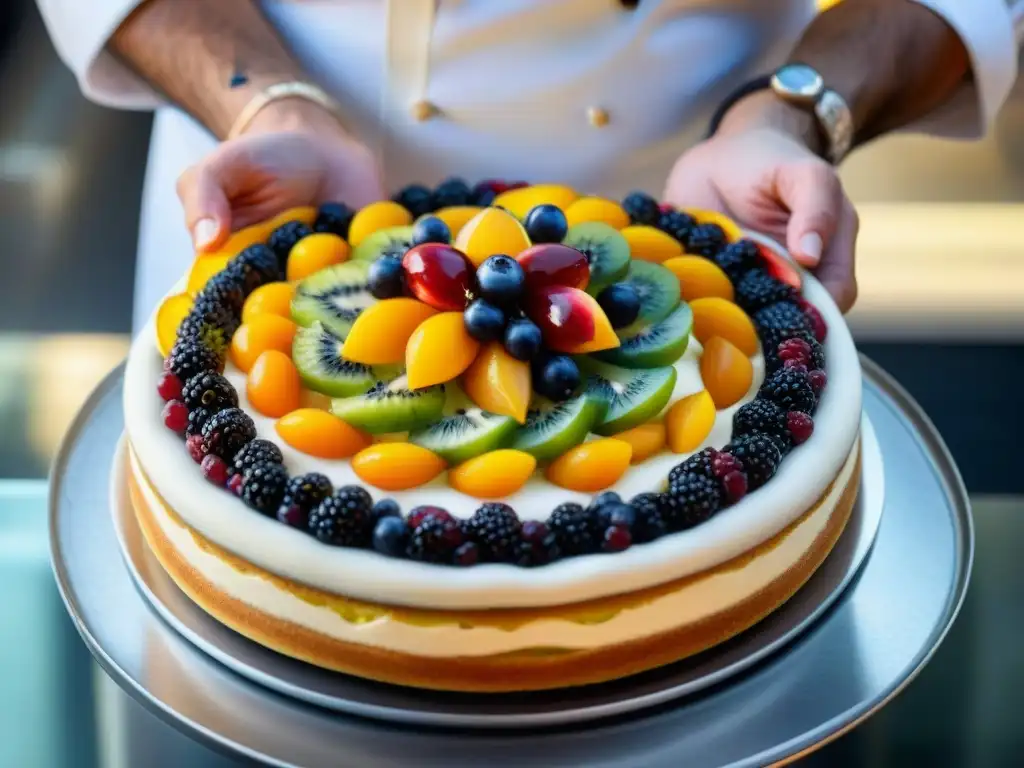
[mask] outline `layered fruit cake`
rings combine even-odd
[[[213,617],[260,644],[321,667],[395,684],[462,691],[518,691],[594,683],[626,676],[699,653],[751,627],[796,593],[826,557],[849,519],[860,478],[861,372],[846,323],[822,287],[767,241],[744,233],[722,214],[664,206],[641,192],[619,201],[582,195],[567,186],[448,180],[432,190],[418,184],[355,212],[339,202],[288,211],[273,220],[235,233],[220,252],[202,254],[132,347],[125,376],[127,481],[135,517],[154,555],[178,586]]]

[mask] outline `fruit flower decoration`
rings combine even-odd
[[[581,371],[571,356],[615,348],[621,344],[614,328],[626,326],[637,318],[641,301],[629,284],[612,284],[595,298],[586,293],[591,270],[585,253],[562,242],[568,226],[562,210],[552,205],[538,205],[524,218],[523,249],[514,256],[498,252],[476,261],[450,243],[450,230],[440,218],[423,216],[412,229],[412,246],[402,256],[384,255],[370,265],[368,276],[369,291],[379,302],[361,313],[341,353],[346,359],[368,365],[405,362],[408,388],[418,390],[461,378],[462,389],[480,408],[525,422],[531,390],[557,403],[575,395],[581,383]],[[404,341],[404,355],[398,360],[398,344]]]

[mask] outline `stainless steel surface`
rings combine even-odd
[[[229,751],[276,765],[316,766],[415,765],[476,765],[497,755],[510,764],[677,766],[684,754],[688,765],[759,765],[794,758],[851,728],[889,700],[919,672],[944,637],[964,597],[973,553],[973,529],[967,500],[957,472],[937,435],[906,395],[866,360],[865,407],[887,458],[885,511],[875,546],[858,578],[823,620],[786,650],[731,683],[687,700],[684,705],[608,721],[589,728],[509,734],[490,731],[414,731],[346,717],[280,697],[233,674],[198,651],[159,621],[140,598],[116,553],[116,539],[109,521],[105,468],[111,465],[121,428],[116,372],[100,389],[76,422],[55,466],[51,489],[51,544],[58,583],[79,630],[104,668],[141,702],[186,732]]]

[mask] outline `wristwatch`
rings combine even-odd
[[[837,164],[849,153],[853,143],[854,126],[851,110],[843,97],[835,91],[826,87],[822,77],[814,68],[802,63],[788,63],[776,70],[771,77],[769,86],[778,97],[796,107],[813,113],[825,143],[825,154],[830,163]]]

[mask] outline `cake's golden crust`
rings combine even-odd
[[[482,657],[428,658],[342,641],[270,615],[219,590],[178,553],[156,522],[137,484],[141,481],[129,470],[129,493],[143,536],[167,573],[188,596],[213,617],[257,643],[318,666],[387,683],[442,690],[491,692],[551,689],[610,681],[677,661],[717,645],[747,629],[778,608],[805,583],[829,554],[845,527],[857,497],[860,478],[860,455],[856,466],[823,531],[795,565],[780,578],[742,602],[700,622],[641,639],[601,648],[562,651],[549,654],[513,653]],[[751,551],[712,570],[655,588],[664,595],[713,574],[739,567],[776,546],[816,509],[817,505],[775,537]],[[290,582],[235,557],[200,536],[172,513],[175,523],[185,527],[203,548],[255,575],[308,593],[311,588]],[[612,611],[651,599],[648,591],[590,602],[588,610],[599,610],[603,602]],[[535,610],[535,618],[575,612],[576,605]],[[440,621],[450,615],[453,622],[465,616],[459,612],[434,612]],[[514,614],[519,622],[525,610],[501,612]],[[394,611],[390,606],[379,606],[383,610]]]

